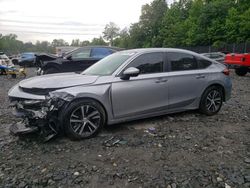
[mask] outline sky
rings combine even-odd
[[[26,42],[35,42],[38,40],[42,41],[43,40],[51,41],[56,38],[61,38],[71,43],[72,39],[91,40],[92,38],[101,36],[106,24],[110,22],[114,22],[122,29],[129,26],[133,23],[138,22],[141,12],[141,6],[148,3],[152,2],[152,0],[69,0],[0,0],[0,33],[5,34],[13,33],[17,35],[19,40]],[[169,4],[173,0],[168,0]]]

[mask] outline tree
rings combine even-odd
[[[130,42],[129,43],[130,37],[129,33],[128,28],[124,28],[124,29],[120,31],[119,36],[120,37],[118,37],[113,41],[113,45],[118,47],[125,48],[129,48]]]
[[[120,30],[118,26],[115,23],[111,22],[110,23],[106,25],[103,33],[104,40],[105,38],[108,42],[109,41],[110,46],[114,45],[113,44],[113,40],[119,35],[119,30]]]
[[[130,35],[129,40],[129,48],[140,48],[144,46],[145,42],[145,35],[142,29],[142,27],[140,23],[135,23],[133,24],[132,24],[129,31]]]
[[[192,3],[192,0],[187,0],[183,1],[183,0],[178,2],[174,2],[164,16],[162,25],[163,25],[160,33],[162,38],[163,38],[163,46],[167,47],[171,47],[184,46],[187,38],[188,28],[186,21],[189,15],[189,11]]]
[[[143,33],[144,37],[143,47],[158,47],[162,46],[162,39],[160,35],[159,35],[161,27],[162,27],[162,20],[168,8],[167,4],[165,0],[154,0],[151,4],[147,4],[142,6],[141,14],[139,23],[141,32]]]
[[[81,46],[81,43],[79,39],[73,39],[71,45],[72,46],[78,47]]]
[[[250,41],[250,7],[239,17],[241,17],[241,21],[239,25],[240,25],[239,30],[239,35],[242,39],[242,41],[247,42],[245,41]]]
[[[102,39],[104,38],[101,37],[97,38],[93,38],[90,44],[91,45],[107,45],[107,43]]]
[[[69,44],[65,41],[63,40],[65,39],[54,39],[52,42],[52,47],[56,47],[65,46],[69,46]]]
[[[111,22],[107,24],[103,32],[103,37],[95,38],[90,41],[81,41],[77,39],[72,40],[71,45],[74,46],[101,45],[107,45],[104,39],[108,40],[110,44],[118,47],[127,48],[156,47],[182,47],[210,45],[217,47],[221,47],[228,43],[233,43],[250,42],[250,7],[249,0],[177,0],[169,6],[167,4],[165,0],[154,0],[149,4],[142,5],[141,14],[138,22],[131,24],[131,26],[120,31],[118,27],[115,23]],[[57,46],[68,46],[69,44],[62,39],[54,39],[52,43],[45,41],[38,41],[35,45],[31,43],[24,43],[18,40],[16,34],[0,35],[0,50],[8,53],[18,53],[26,51],[52,52],[53,48]]]
[[[87,40],[83,41],[82,41],[80,45],[82,46],[86,46],[90,45],[90,42]]]

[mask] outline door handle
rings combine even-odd
[[[198,79],[205,78],[205,75],[197,75],[196,78]]]
[[[166,79],[159,79],[154,82],[156,83],[163,83],[169,81]]]

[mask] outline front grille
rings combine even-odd
[[[50,92],[56,90],[54,89],[47,89],[33,88],[26,88],[20,87],[20,89],[24,92],[37,95],[46,95]]]

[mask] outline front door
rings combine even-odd
[[[112,97],[113,113],[115,118],[119,118],[138,115],[155,112],[166,109],[168,102],[168,87],[167,72],[164,72],[165,68],[164,58],[164,54],[160,52],[156,52],[154,53],[149,53],[141,55],[131,62],[124,70],[130,67],[135,67],[140,70],[140,74],[136,77],[132,77],[128,80],[123,80],[118,77],[115,78],[112,84]]]

